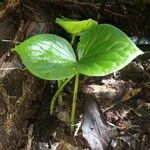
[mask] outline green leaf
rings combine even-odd
[[[16,47],[15,46],[15,50],[20,56],[24,65],[26,66],[29,71],[40,78],[48,80],[56,80],[65,79],[70,77],[76,74],[75,65],[76,67],[76,58],[73,50],[72,47],[69,42],[62,38],[56,35],[50,34],[40,34],[42,35],[37,35],[28,39],[20,44]]]
[[[97,23],[97,22],[91,19],[79,21],[77,20],[72,20],[64,18],[65,19],[60,18],[56,18],[56,23],[60,25],[62,27],[69,33],[75,36],[79,35],[91,27],[98,24]]]
[[[143,53],[127,36],[127,35],[117,28],[111,25],[107,24],[102,24],[93,27],[86,32],[80,37],[80,41],[78,45],[78,49],[79,67],[80,73],[87,75],[94,76],[103,76],[117,71],[121,69],[131,62],[134,58]]]

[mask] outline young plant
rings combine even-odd
[[[76,29],[79,22],[69,21],[69,23],[64,22],[57,19],[56,22],[62,26],[63,23],[65,29],[74,36],[80,35],[80,40],[77,47],[77,54],[76,56],[71,44],[68,41],[61,37],[53,34],[40,34],[30,38],[26,40],[14,48],[14,49],[20,56],[24,65],[26,66],[29,71],[38,77],[47,80],[64,80],[59,87],[51,101],[51,105],[50,109],[51,113],[52,113],[57,98],[64,87],[75,75],[75,81],[73,98],[71,116],[71,128],[73,129],[74,125],[76,105],[79,81],[79,75],[82,74],[90,76],[104,76],[117,71],[121,69],[131,62],[134,58],[144,53],[127,37],[127,35],[117,28],[111,25],[107,24],[99,24],[95,23],[91,26],[84,30]],[[73,23],[77,26],[73,29]],[[85,25],[85,23],[82,24]]]

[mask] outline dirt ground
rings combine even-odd
[[[126,1],[118,0],[105,0],[100,3],[96,3],[96,1],[75,1],[31,0],[7,0],[0,4],[0,150],[47,150],[51,149],[66,150],[90,149],[95,150],[150,150],[150,53],[148,53],[150,50],[150,5],[148,1],[142,1],[130,0]],[[89,77],[81,76],[76,116],[75,133],[71,132],[69,126],[69,120],[73,88],[73,80],[68,84],[62,93],[63,97],[63,101],[62,105],[55,108],[55,112],[51,117],[49,114],[50,101],[57,88],[55,81],[45,81],[37,78],[30,73],[22,64],[19,57],[16,53],[11,52],[11,49],[20,42],[36,34],[43,33],[54,33],[64,37],[69,41],[70,37],[65,31],[55,24],[55,18],[63,16],[73,19],[78,19],[80,20],[90,18],[96,20],[100,23],[109,23],[115,25],[126,33],[145,54],[137,58],[133,61],[125,68],[113,74],[103,77]]]

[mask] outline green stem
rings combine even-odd
[[[57,98],[62,90],[63,90],[64,87],[72,78],[73,77],[69,78],[64,81],[56,92],[51,101],[50,110],[50,114],[54,113],[53,112],[54,106],[56,102]]]
[[[72,46],[74,44],[75,38],[77,36],[72,35],[71,44]]]
[[[72,104],[71,117],[70,124],[71,122],[71,130],[74,131],[75,117],[76,105],[78,92],[79,80],[79,73],[77,73],[75,79],[74,89],[73,98]]]

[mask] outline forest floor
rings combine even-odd
[[[39,79],[32,75],[29,71],[25,69],[16,53],[12,53],[11,50],[17,43],[36,34],[43,33],[52,33],[60,35],[69,40],[70,38],[65,31],[55,24],[56,17],[64,16],[73,19],[78,19],[80,20],[90,18],[96,20],[100,23],[109,23],[115,25],[126,33],[135,43],[139,48],[145,52],[150,51],[150,21],[149,17],[150,13],[150,5],[146,3],[138,4],[131,1],[123,2],[118,0],[110,1],[106,1],[106,3],[98,4],[88,2],[60,1],[38,0],[6,0],[4,4],[2,3],[0,9],[0,150],[43,150],[56,149],[60,150],[93,149],[100,150],[104,149],[111,150],[150,150],[150,54],[146,53],[133,61],[125,68],[113,74],[103,77],[89,77],[81,76],[76,116],[75,133],[71,132],[69,126],[69,118],[70,114],[73,89],[73,80],[68,84],[62,93],[63,99],[63,103],[55,108],[55,112],[51,117],[49,111],[50,101],[57,88],[55,81],[46,81]]]

